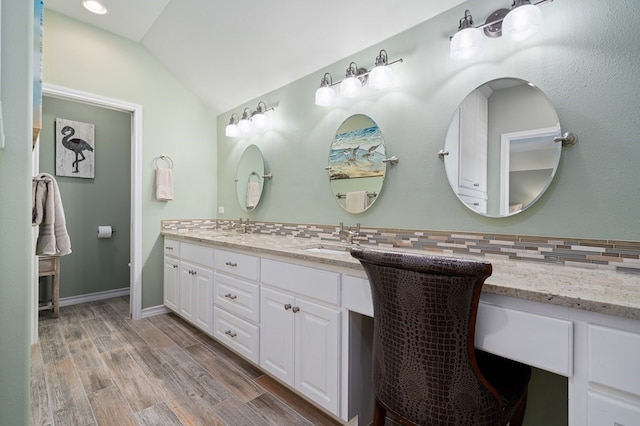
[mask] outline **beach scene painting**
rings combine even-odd
[[[385,176],[386,165],[383,161],[386,157],[383,135],[378,126],[368,117],[361,115],[355,115],[346,120],[335,135],[331,148],[329,159],[330,180],[375,177],[381,177]]]

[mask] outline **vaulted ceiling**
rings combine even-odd
[[[318,70],[431,18],[463,2],[463,0],[276,0],[269,2],[261,0],[101,0],[108,10],[107,15],[94,15],[85,10],[78,0],[46,0],[45,7],[78,20],[122,36],[141,44],[216,114],[221,113]]]

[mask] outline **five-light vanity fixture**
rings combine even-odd
[[[274,110],[274,107],[268,108],[264,101],[260,101],[254,111],[247,107],[243,110],[241,118],[236,113],[232,113],[228,124],[225,128],[225,135],[228,137],[236,137],[249,134],[255,129],[261,130],[268,128],[268,117],[264,114],[268,111]]]
[[[363,86],[367,84],[372,88],[382,90],[387,88],[393,85],[393,72],[389,66],[404,60],[401,58],[392,62],[388,62],[387,52],[383,49],[376,58],[374,67],[370,71],[365,68],[358,67],[355,62],[351,62],[346,70],[345,79],[334,83],[330,73],[325,73],[321,81],[320,88],[317,89],[315,95],[315,103],[319,106],[330,106],[334,104],[337,98],[333,86],[340,84],[340,96],[349,99],[356,98],[360,93]]]
[[[458,31],[451,39],[450,50],[450,57],[457,60],[468,59],[476,55],[482,50],[484,39],[483,35],[493,38],[503,36],[515,41],[523,41],[537,32],[541,24],[541,13],[538,6],[554,0],[543,0],[533,4],[528,0],[514,0],[511,9],[499,9],[493,12],[486,20],[484,24],[476,27],[469,10],[465,11],[464,17],[460,19]]]

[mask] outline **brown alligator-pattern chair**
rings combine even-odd
[[[375,398],[374,425],[384,425],[388,410],[401,424],[462,426],[483,425],[520,425],[524,416],[527,388],[531,372],[528,366],[474,349],[475,322],[481,289],[485,279],[491,275],[492,267],[489,262],[388,251],[372,250],[356,247],[351,250],[351,255],[362,263],[371,285],[374,308],[373,378]]]

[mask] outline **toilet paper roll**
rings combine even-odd
[[[98,239],[107,238],[111,238],[114,231],[113,231],[112,227],[107,225],[108,226],[98,226],[97,235]]]

